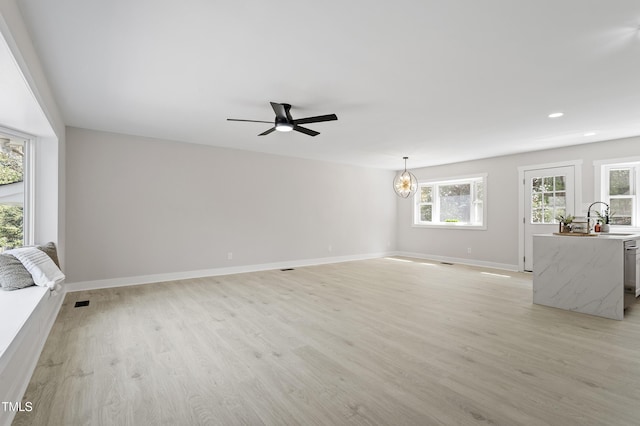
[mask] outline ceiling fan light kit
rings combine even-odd
[[[407,170],[406,164],[408,157],[403,157],[405,164],[404,171],[397,174],[395,178],[393,183],[394,189],[397,195],[403,198],[407,198],[411,196],[416,193],[418,186],[418,182],[416,176]]]
[[[294,130],[294,125],[293,125],[289,123],[276,123],[275,128],[277,131],[284,132],[289,132],[293,130]]]
[[[331,114],[297,119],[293,119],[290,113],[291,105],[286,103],[280,103],[270,102],[272,108],[276,115],[274,122],[274,126],[258,135],[259,136],[267,135],[276,130],[282,132],[297,131],[312,136],[316,136],[321,133],[301,126],[299,125],[302,124],[314,123],[328,121],[333,121],[338,119],[335,114]],[[272,122],[257,120],[235,119],[227,119],[227,121],[258,122],[256,123],[270,123]]]

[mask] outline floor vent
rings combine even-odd
[[[440,264],[447,265],[453,265],[453,263],[447,262],[440,262]]]
[[[292,271],[295,269],[293,268],[284,268],[286,269],[283,269],[279,270],[284,272],[287,271]]]
[[[84,300],[86,301],[77,301],[74,306],[76,308],[78,307],[82,307],[89,306],[90,301],[88,300]]]

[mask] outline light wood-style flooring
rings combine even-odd
[[[640,425],[640,302],[628,312],[623,322],[533,305],[530,275],[418,260],[376,259],[302,268],[291,271],[269,271],[73,293],[67,294],[23,401],[32,401],[34,411],[18,413],[13,425],[429,425]],[[90,307],[73,308],[77,300],[90,300]]]

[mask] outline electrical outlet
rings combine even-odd
[[[328,252],[332,252],[332,245],[329,245],[328,248]]]
[[[228,252],[227,254],[227,258],[228,260],[232,260],[233,258],[233,254],[232,252]]]
[[[468,247],[467,250],[467,254],[471,254],[472,252],[472,251],[471,247]]]

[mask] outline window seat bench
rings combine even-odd
[[[33,286],[22,289],[11,291],[0,291],[0,401],[6,401],[17,402],[21,400],[37,363],[41,351],[47,338],[64,298],[64,290],[55,295],[44,287]],[[0,426],[9,425],[16,413],[6,412],[0,406]]]

